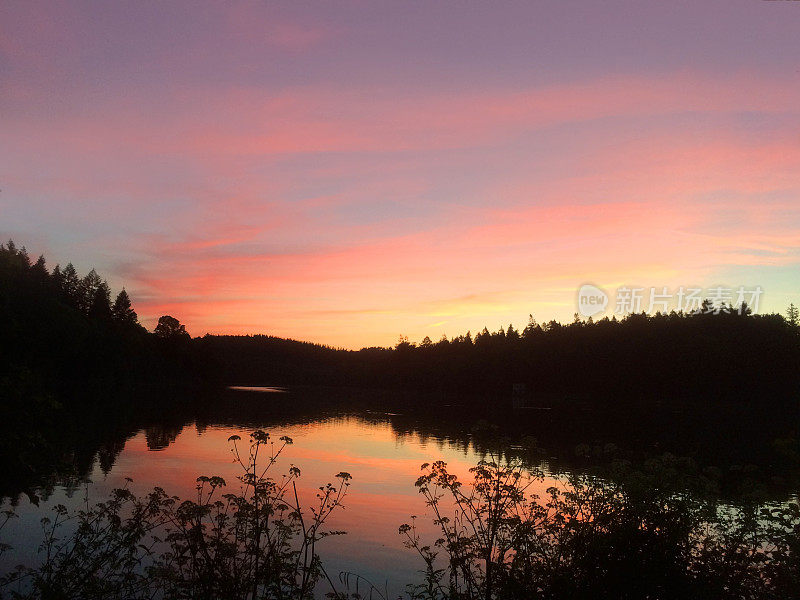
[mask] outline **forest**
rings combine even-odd
[[[259,382],[337,384],[434,392],[446,399],[480,397],[509,401],[514,384],[524,384],[531,402],[549,404],[567,400],[593,402],[609,398],[659,402],[672,398],[702,398],[707,400],[757,402],[766,398],[778,404],[797,393],[800,358],[800,331],[796,323],[776,314],[758,315],[741,308],[698,314],[634,314],[620,320],[605,318],[596,322],[578,320],[566,325],[553,321],[539,325],[533,317],[521,332],[512,326],[492,333],[485,329],[473,337],[470,333],[433,342],[427,338],[417,345],[402,337],[394,348],[367,348],[350,351],[268,336],[205,336],[193,342],[216,361],[215,366],[226,380],[255,384]]]
[[[786,317],[778,314],[753,314],[747,306],[713,306],[707,302],[695,313],[631,314],[622,319],[610,318],[538,323],[532,314],[524,327],[477,332],[414,343],[402,336],[394,347],[348,350],[271,336],[208,335],[191,338],[177,317],[164,314],[152,334],[140,325],[127,292],[123,289],[113,299],[108,284],[93,270],[81,278],[71,264],[48,270],[44,256],[34,261],[11,241],[0,247],[0,324],[5,357],[0,371],[6,395],[22,385],[26,395],[51,394],[63,398],[85,395],[88,388],[189,384],[202,380],[227,385],[331,385],[426,392],[449,402],[456,398],[465,403],[509,403],[515,383],[526,404],[545,406],[571,403],[599,405],[688,401],[763,403],[778,407],[793,403],[800,388],[800,330],[795,306],[790,306]]]

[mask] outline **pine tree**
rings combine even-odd
[[[787,315],[787,321],[793,326],[797,326],[800,321],[800,315],[797,307],[792,303],[788,306]]]
[[[40,255],[35,264],[31,268],[31,272],[34,278],[39,285],[45,285],[48,283],[50,276],[47,270],[46,266],[46,262],[44,256]]]
[[[22,247],[18,253],[17,253],[19,257],[23,260],[26,266],[30,267],[31,265],[29,256],[27,250],[25,246],[22,246]]]
[[[75,268],[72,263],[68,263],[61,274],[61,290],[63,298],[67,303],[76,308],[79,308],[80,304],[79,299],[79,291],[81,283],[79,279]]]
[[[136,313],[132,308],[132,303],[125,289],[123,289],[117,296],[111,310],[112,318],[115,322],[126,325],[134,325],[138,324],[138,318]]]
[[[107,320],[111,318],[110,291],[109,287],[106,282],[101,280],[94,289],[91,302],[89,306],[88,314],[93,318],[103,320]]]
[[[93,306],[96,291],[103,281],[93,268],[80,282],[77,293],[78,308],[88,314]]]
[[[520,338],[520,334],[514,329],[513,324],[509,324],[508,328],[506,332],[506,338],[510,340],[517,340]]]
[[[525,338],[530,338],[539,327],[538,323],[532,314],[529,314],[529,320],[527,325],[524,329],[522,335]]]
[[[36,262],[32,268],[40,272],[47,273],[46,265],[46,261],[43,255],[40,255]]]
[[[50,276],[51,280],[57,291],[61,292],[63,288],[63,275],[59,265],[57,264],[54,268]]]

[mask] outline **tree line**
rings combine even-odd
[[[123,289],[113,296],[108,283],[93,269],[81,277],[72,264],[48,268],[44,256],[32,261],[25,249],[10,241],[0,246],[0,470],[7,473],[23,470],[34,473],[49,467],[55,452],[51,446],[73,425],[107,421],[107,415],[122,416],[135,409],[141,411],[152,396],[163,396],[163,388],[190,381],[202,370],[192,354],[188,334],[168,318],[162,319],[155,333],[148,332],[139,322],[128,293]]]
[[[309,383],[353,385],[432,392],[449,401],[494,403],[510,401],[513,389],[521,390],[524,404],[547,407],[566,402],[612,404],[632,400],[639,402],[674,402],[680,399],[728,400],[774,404],[794,399],[800,387],[800,331],[796,321],[776,314],[752,314],[747,307],[719,312],[632,314],[620,319],[578,320],[566,325],[553,320],[539,325],[533,317],[521,331],[512,325],[492,333],[485,328],[474,337],[470,332],[434,342],[427,337],[415,344],[403,336],[393,348],[367,348],[351,351],[267,336],[206,336],[194,342],[216,358],[224,380],[240,383]]]
[[[2,336],[4,359],[0,374],[7,378],[14,374],[17,379],[27,377],[35,379],[51,391],[61,392],[78,384],[82,386],[105,380],[138,379],[143,375],[149,379],[161,377],[180,366],[180,353],[165,342],[185,342],[184,351],[188,349],[189,337],[184,328],[173,317],[163,316],[153,334],[149,333],[139,322],[128,292],[123,288],[114,297],[107,282],[93,269],[81,277],[72,263],[48,269],[43,255],[33,262],[25,249],[10,241],[0,246],[0,332]]]
[[[108,284],[93,270],[81,278],[71,264],[47,270],[44,256],[34,262],[12,242],[0,247],[0,327],[7,357],[0,376],[32,374],[51,388],[93,385],[99,381],[129,381],[200,380],[231,384],[315,384],[386,388],[438,394],[443,400],[488,404],[508,403],[514,388],[524,404],[547,407],[566,403],[610,406],[632,400],[641,403],[675,402],[679,399],[733,400],[774,405],[794,400],[800,388],[800,330],[796,308],[791,306],[786,317],[776,314],[753,314],[746,305],[711,310],[708,301],[697,312],[641,313],[609,318],[540,323],[531,315],[525,327],[483,331],[412,343],[404,336],[391,348],[372,347],[355,351],[264,335],[247,336],[209,335],[192,339],[178,319],[165,314],[151,334],[140,325],[126,290],[121,290],[113,300]]]

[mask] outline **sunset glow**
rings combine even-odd
[[[800,291],[800,6],[792,2],[614,3],[518,3],[502,11],[486,5],[241,3],[67,3],[55,5],[9,1],[0,5],[0,234],[55,262],[73,260],[82,274],[96,266],[114,289],[127,288],[142,323],[152,330],[160,314],[176,315],[191,333],[264,333],[352,348],[392,345],[401,334],[414,341],[527,322],[529,312],[542,320],[572,321],[577,287],[588,282],[601,286],[763,286],[762,311],[782,312]]]

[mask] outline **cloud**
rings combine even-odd
[[[530,311],[561,319],[572,314],[571,288],[590,280],[602,286],[618,283],[689,284],[734,266],[783,267],[798,263],[800,145],[796,128],[798,84],[794,80],[750,73],[723,75],[681,71],[670,74],[598,77],[568,83],[422,88],[397,83],[341,85],[332,80],[298,84],[208,84],[198,80],[162,87],[151,82],[122,95],[79,86],[30,106],[25,76],[6,81],[4,143],[2,167],[4,225],[10,233],[38,228],[104,248],[114,277],[125,282],[148,324],[164,312],[179,316],[192,332],[267,332],[349,346],[391,343],[401,331],[420,338],[446,326],[450,335],[525,319]],[[298,52],[326,42],[328,33],[286,25],[252,26],[242,21],[242,32]]]

